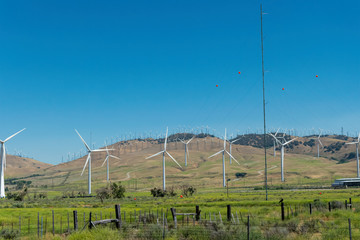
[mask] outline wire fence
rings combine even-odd
[[[356,239],[360,239],[360,219],[355,216],[348,218],[340,215],[338,211],[345,211],[350,214],[354,211],[355,206],[350,203],[343,206],[333,206],[324,204],[313,206],[309,203],[295,206],[280,204],[278,213],[264,216],[248,212],[246,213],[228,205],[226,209],[220,209],[216,211],[201,212],[198,206],[193,213],[185,213],[183,208],[179,208],[177,213],[171,209],[135,209],[131,211],[121,211],[120,207],[117,213],[110,209],[89,209],[85,211],[57,211],[53,210],[38,212],[36,217],[32,216],[19,215],[17,219],[13,216],[6,221],[2,220],[0,226],[2,231],[16,232],[19,237],[30,236],[41,238],[47,234],[62,235],[93,228],[102,228],[100,223],[112,218],[114,223],[104,224],[107,229],[118,229],[129,234],[149,234],[155,238],[166,238],[178,234],[189,234],[194,237],[200,234],[232,234],[240,238],[257,239],[266,238],[271,235],[284,236],[288,234],[333,234]],[[333,217],[330,216],[326,219],[313,217],[316,212],[323,213],[333,211]],[[330,236],[329,239],[337,239]]]

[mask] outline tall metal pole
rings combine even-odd
[[[262,6],[260,3],[261,26],[261,45],[262,63],[262,71],[263,89],[263,109],[264,127],[264,146],[265,164],[265,182],[266,196],[266,200],[268,200],[268,195],[267,176],[267,164],[266,145],[266,128],[265,101],[265,88],[264,69],[264,63],[263,44],[263,30],[262,17],[263,13],[262,10]]]
[[[109,157],[107,160],[107,182],[109,182]]]
[[[357,161],[357,178],[360,178],[359,173],[359,143],[356,143],[356,147]]]
[[[165,150],[163,153],[163,190],[165,191],[166,190],[165,179]]]
[[[187,166],[187,145],[185,142],[185,166]]]
[[[88,194],[91,195],[91,152],[90,155],[88,166],[88,172],[89,170],[88,175]]]
[[[225,149],[222,154],[223,154],[222,158],[223,164],[223,187],[226,187],[225,174]]]

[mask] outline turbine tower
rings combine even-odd
[[[110,154],[109,152],[109,148],[108,150],[107,145],[105,145],[106,151],[106,156],[105,160],[102,165],[101,168],[105,163],[106,161],[107,165],[107,182],[109,182],[109,159],[110,157],[115,158],[120,160],[120,158]]]
[[[189,155],[188,150],[188,144],[194,139],[194,135],[190,140],[186,142],[180,139],[179,139],[185,146],[185,166],[186,168],[187,164],[188,153]]]
[[[101,152],[110,150],[108,149],[98,149],[92,150],[87,144],[76,129],[75,128],[76,133],[77,133],[84,144],[86,148],[88,153],[87,158],[82,171],[81,176],[82,176],[87,165],[88,163],[88,194],[91,195],[91,153],[96,152]],[[109,149],[112,150],[114,149]]]
[[[298,138],[295,138],[291,140],[286,142],[286,141],[284,137],[284,143],[283,143],[276,138],[273,134],[269,133],[278,143],[279,144],[281,145],[281,180],[282,182],[286,181],[284,179],[284,147],[296,139]]]
[[[25,130],[25,128],[5,139],[4,141],[0,140],[0,149],[1,147],[0,154],[1,159],[0,174],[0,198],[5,198],[5,190],[4,183],[5,185],[4,175],[4,171],[6,167],[6,157],[5,142],[6,142],[21,132]]]
[[[163,190],[166,190],[165,177],[165,153],[181,168],[182,168],[180,164],[166,151],[167,138],[168,132],[168,127],[166,130],[166,133],[164,145],[164,149],[161,151],[153,155],[146,158],[147,159],[154,157],[161,154],[163,155],[162,167],[163,169]]]
[[[317,156],[319,159],[320,155],[320,144],[323,148],[323,145],[321,141],[320,142],[321,133],[322,135],[322,130],[320,130],[320,134],[319,135],[316,139],[318,143],[317,144],[317,152],[318,152]]]
[[[238,161],[228,152],[227,153],[226,146],[226,130],[225,128],[224,143],[223,150],[220,151],[214,154],[209,157],[210,158],[219,154],[222,153],[222,157],[223,173],[223,187],[226,187],[225,174],[225,153],[226,153],[240,165]]]
[[[356,145],[356,149],[357,163],[357,178],[360,178],[359,171],[359,150],[360,136],[360,132],[357,140],[358,141],[347,143],[345,144],[350,144],[348,145],[354,144]]]

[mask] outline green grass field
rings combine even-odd
[[[265,202],[265,191],[242,191],[230,188],[228,198],[225,188],[201,190],[193,196],[180,198],[179,194],[175,197],[153,198],[148,191],[136,192],[127,192],[125,198],[120,200],[109,199],[102,202],[97,198],[74,199],[62,199],[57,192],[48,191],[48,199],[26,199],[22,202],[17,202],[3,198],[0,202],[0,225],[2,229],[9,229],[19,230],[19,224],[21,220],[21,237],[30,239],[37,238],[37,221],[42,219],[44,236],[49,239],[53,238],[52,233],[52,211],[54,211],[55,227],[55,237],[59,238],[80,239],[88,235],[93,237],[87,239],[101,239],[96,237],[97,231],[106,231],[109,240],[114,233],[119,239],[125,239],[129,237],[138,238],[134,229],[138,228],[138,232],[151,230],[144,230],[142,224],[134,223],[135,210],[138,219],[139,212],[159,218],[160,226],[162,221],[161,212],[166,213],[168,225],[167,230],[167,237],[176,239],[181,238],[173,229],[173,222],[169,208],[174,207],[178,213],[186,213],[195,212],[195,205],[200,206],[202,222],[209,222],[211,214],[213,223],[216,219],[219,229],[226,228],[227,205],[231,205],[235,221],[228,228],[234,228],[242,236],[241,230],[246,235],[244,228],[247,222],[247,216],[250,215],[251,230],[255,236],[263,236],[264,238],[270,234],[273,239],[348,239],[348,218],[352,220],[352,233],[355,240],[360,236],[360,208],[359,189],[333,190],[270,190],[268,196],[269,200]],[[69,228],[73,230],[73,222],[72,213],[74,209],[78,211],[79,226],[81,229],[88,220],[90,211],[95,219],[115,218],[114,204],[120,204],[122,216],[130,227],[123,234],[128,234],[127,237],[118,233],[114,228],[105,230],[101,227],[95,231],[93,236],[91,232],[86,231],[77,233],[67,234],[69,213]],[[192,217],[187,225],[187,219],[180,216],[178,220],[181,231],[188,230],[190,235],[195,227],[198,232],[201,225],[192,226]],[[281,221],[281,215],[279,201],[283,197],[285,205],[285,221]],[[338,201],[340,205],[335,207],[340,207],[329,212],[327,202]],[[345,209],[344,201],[352,197],[352,209]],[[313,204],[313,215],[309,214],[309,203]],[[194,232],[194,239],[200,239]],[[220,223],[220,213],[222,217],[223,224]],[[211,231],[204,227],[201,231]],[[153,223],[155,232],[157,225]]]

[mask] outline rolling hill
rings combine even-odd
[[[355,147],[351,145],[345,145],[345,141],[350,141],[354,139],[335,136],[326,136],[321,139],[324,145],[320,158],[316,158],[317,149],[311,136],[299,138],[288,146],[285,155],[285,184],[315,184],[330,185],[334,178],[343,177],[356,177]],[[111,153],[120,157],[122,160],[110,159],[110,180],[115,181],[122,181],[128,189],[148,189],[162,186],[162,160],[160,156],[145,160],[146,157],[158,152],[162,149],[164,139],[149,139],[143,140],[135,140],[116,143],[108,147],[116,150]],[[222,161],[219,155],[213,158],[207,158],[222,148],[223,140],[212,136],[203,134],[196,137],[189,145],[190,157],[188,161],[188,167],[179,168],[170,158],[166,158],[166,180],[167,186],[187,184],[194,185],[200,188],[221,188],[222,178]],[[261,146],[263,140],[262,135],[250,134],[242,137],[233,147],[233,155],[239,161],[240,166],[234,162],[231,166],[227,157],[226,166],[227,178],[231,179],[230,185],[235,187],[262,186],[264,178],[264,151]],[[52,189],[60,191],[87,191],[87,169],[82,177],[80,175],[87,156],[69,162],[37,169],[36,174],[41,175],[29,177],[33,187]],[[105,157],[105,153],[94,153],[92,157],[92,175],[93,193],[98,187],[106,185],[106,167],[101,167]],[[272,145],[272,138],[268,138],[268,177],[270,185],[280,185],[280,153],[278,152],[274,159]],[[179,136],[174,135],[169,137],[168,150],[183,167],[184,165],[184,145],[180,142],[174,140]],[[246,173],[245,178],[236,178],[235,173]],[[187,139],[191,138],[193,134],[181,135]]]

